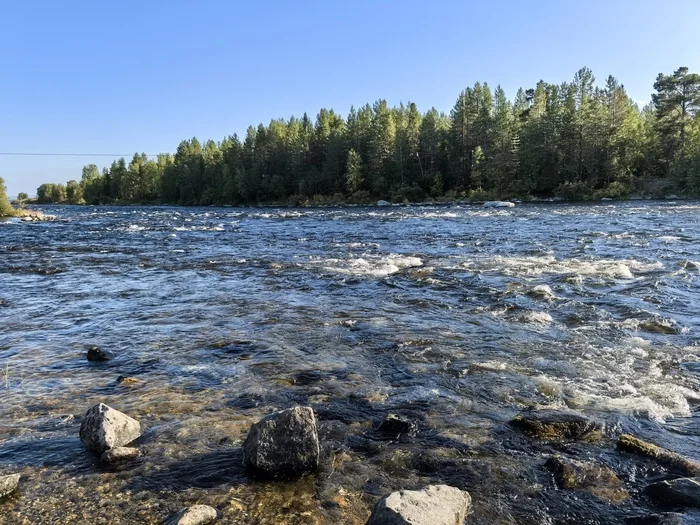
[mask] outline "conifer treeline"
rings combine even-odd
[[[486,83],[478,83],[460,93],[449,116],[433,108],[422,114],[413,103],[390,108],[384,99],[350,111],[345,119],[332,110],[321,109],[314,122],[308,117],[273,120],[267,126],[249,127],[242,142],[235,134],[220,141],[182,140],[174,155],[163,154],[154,159],[137,153],[128,164],[122,157],[101,171],[93,164],[84,167],[80,181],[43,185],[37,190],[40,202],[102,203],[117,202],[160,202],[184,205],[327,202],[366,202],[379,198],[416,201],[428,198],[503,198],[558,195],[573,199],[623,196],[652,189],[697,194],[700,190],[700,76],[683,67],[669,75],[660,74],[655,81],[652,103],[640,109],[613,76],[608,77],[604,86],[596,86],[592,71],[583,67],[570,82],[552,85],[541,80],[534,89],[520,89],[512,102],[499,85],[494,91]]]

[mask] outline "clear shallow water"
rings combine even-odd
[[[623,518],[658,509],[639,491],[648,480],[664,475],[662,468],[614,451],[614,437],[625,430],[700,460],[700,391],[697,335],[700,328],[700,203],[628,203],[610,205],[524,205],[506,210],[474,207],[298,209],[71,207],[47,208],[62,219],[53,223],[0,222],[0,472],[18,470],[25,476],[20,494],[2,503],[1,523],[156,523],[181,505],[199,502],[218,507],[224,523],[364,523],[376,498],[393,490],[443,482],[470,490],[475,510],[467,523],[500,524],[619,523]],[[319,415],[324,460],[320,475],[294,483],[251,483],[242,472],[240,444],[250,424],[271,410],[309,403]],[[117,470],[102,466],[77,439],[82,413],[100,400],[139,419],[147,430],[139,445],[145,457],[136,464]],[[528,406],[576,409],[604,421],[607,438],[599,445],[555,445],[532,442],[509,427],[507,421]],[[585,492],[557,490],[542,464],[552,452],[607,463],[623,481],[631,497],[613,505]],[[388,413],[404,414],[418,421],[419,433],[394,440],[374,430]],[[91,344],[114,351],[118,358],[106,364],[87,363],[83,355]],[[140,380],[132,384],[117,384],[120,374]]]

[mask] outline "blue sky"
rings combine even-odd
[[[261,1],[257,3],[228,1],[144,1],[94,2],[62,1],[4,2],[0,29],[0,152],[113,153],[123,154],[173,152],[180,140],[191,137],[220,139],[235,132],[242,135],[248,125],[307,112],[313,117],[322,106],[346,113],[350,106],[386,98],[391,105],[413,100],[423,111],[432,106],[448,112],[461,90],[479,80],[502,85],[511,97],[520,86],[532,87],[540,78],[550,82],[569,81],[580,66],[590,66],[601,83],[608,74],[615,74],[635,100],[648,101],[656,74],[685,65],[700,72],[699,2],[695,0],[627,0],[470,2],[466,0],[398,1]],[[84,163],[110,164],[111,158],[37,157],[0,157],[0,176],[6,180],[10,196],[22,191],[33,194],[40,183],[78,179]]]

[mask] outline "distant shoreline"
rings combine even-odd
[[[73,204],[65,202],[57,203],[47,203],[27,202],[23,204],[31,209],[46,206],[110,207],[172,207],[195,208],[238,208],[245,209],[268,208],[293,208],[304,209],[327,208],[388,208],[399,207],[462,206],[483,206],[489,200],[472,200],[467,199],[456,201],[432,201],[392,203],[381,205],[375,203],[341,203],[317,204],[313,203],[292,205],[288,203],[231,204],[210,204],[206,205],[190,204],[125,202],[115,202],[100,204]],[[549,198],[536,198],[523,200],[517,199],[505,199],[501,202],[511,202],[518,205],[537,204],[610,204],[629,202],[659,202],[698,201],[700,197],[682,196],[672,196],[663,197],[641,196],[634,196],[626,198],[607,199],[569,200],[555,197]]]

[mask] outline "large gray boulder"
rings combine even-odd
[[[141,434],[140,422],[100,402],[88,410],[83,419],[80,430],[80,437],[87,447],[99,454],[103,453],[107,450],[124,446],[138,438]]]
[[[194,505],[181,510],[172,516],[165,521],[163,525],[204,525],[212,523],[217,519],[217,511],[212,507],[205,505]]]
[[[383,498],[376,504],[366,525],[462,525],[471,506],[471,497],[469,493],[456,488],[445,485],[432,485],[420,490],[415,491],[407,490],[395,492]]]
[[[663,503],[695,507],[700,507],[700,476],[693,478],[680,478],[653,483],[646,487],[646,492],[655,499]]]
[[[244,465],[248,473],[254,477],[271,478],[292,478],[317,471],[320,453],[317,426],[313,410],[309,407],[295,407],[268,415],[252,426],[243,445],[244,455]]]
[[[378,202],[377,200],[376,206],[380,207],[384,207],[391,206],[391,205],[392,204],[387,201],[383,200],[379,200]]]
[[[0,476],[0,498],[4,497],[10,494],[16,490],[18,486],[21,475],[17,473],[17,474],[4,475]]]

